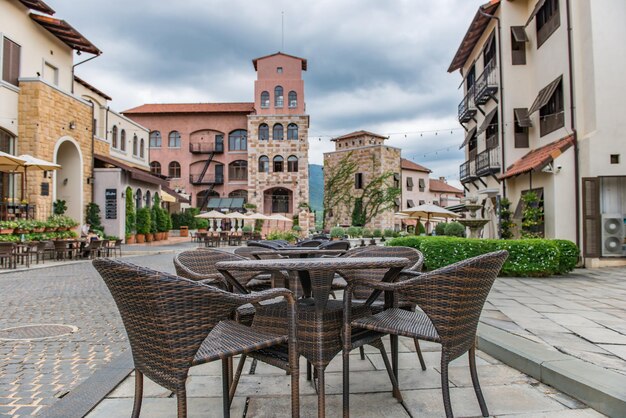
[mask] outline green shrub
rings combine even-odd
[[[146,234],[150,233],[151,227],[151,212],[149,208],[145,207],[137,210],[136,223],[137,234]]]
[[[435,234],[438,236],[442,236],[446,235],[445,232],[445,228],[447,224],[448,223],[439,222],[435,227]]]
[[[372,238],[374,237],[373,233],[370,229],[364,228],[362,232],[362,237],[365,238]]]
[[[250,225],[244,225],[242,229],[242,232],[244,232],[248,233],[253,231],[253,227]]]
[[[374,229],[372,235],[374,236],[372,237],[378,238],[382,237],[382,233],[381,229]]]
[[[135,207],[133,201],[132,190],[129,186],[126,190],[125,203],[126,209],[125,232],[126,236],[136,233],[136,220]]]
[[[330,230],[330,234],[331,238],[342,238],[345,236],[345,232],[344,228],[340,227],[334,227]]]
[[[271,231],[267,234],[266,239],[271,240],[285,240],[291,243],[293,243],[297,241],[298,235],[291,231]]]
[[[559,274],[564,274],[569,272],[573,270],[578,262],[580,253],[580,251],[577,246],[573,242],[566,240],[555,239],[551,241],[558,247],[559,251],[559,264],[557,272]]]
[[[426,234],[425,233],[426,231],[424,225],[420,222],[418,222],[417,225],[417,231],[416,235]]]
[[[445,224],[444,230],[444,234],[447,236],[464,237],[465,235],[465,226],[458,222],[450,222]]]
[[[536,239],[511,240],[465,239],[454,237],[442,237],[411,236],[396,238],[388,242],[387,245],[394,246],[406,246],[418,249],[424,254],[426,270],[433,270],[479,255],[500,250],[505,250],[509,251],[509,256],[502,269],[501,276],[525,277],[529,276],[538,277],[550,276],[572,265],[573,255],[573,247],[568,244],[556,244],[554,240]],[[562,262],[560,258],[561,252],[558,245],[564,245],[567,261]]]
[[[511,202],[506,198],[502,198],[500,201],[500,216],[501,238],[504,239],[512,239],[515,225],[511,219],[511,215],[510,206]]]
[[[351,227],[347,228],[346,233],[352,238],[357,237],[359,236],[359,232],[363,230],[362,229],[356,226],[349,226]]]
[[[194,223],[195,229],[208,229],[209,225],[209,223],[208,219],[198,218],[196,218]]]
[[[169,231],[171,222],[171,220],[167,221],[170,219],[169,213],[164,209],[159,207],[158,208],[156,212],[157,216],[157,231],[160,232],[165,232]]]
[[[384,236],[387,238],[391,238],[396,236],[396,232],[394,230],[390,229],[385,229],[384,232]]]
[[[101,223],[101,218],[100,213],[101,211],[99,205],[93,202],[92,202],[87,205],[86,214],[86,222],[90,225],[92,229],[103,230],[104,229]]]
[[[64,215],[67,209],[67,205],[65,200],[57,199],[53,204],[53,214],[56,215]]]
[[[294,225],[293,227],[292,225],[292,230],[296,232],[298,232],[302,231],[302,228],[298,225]]]

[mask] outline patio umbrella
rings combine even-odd
[[[446,209],[436,205],[430,204],[423,204],[400,212],[408,215],[412,218],[418,218],[418,220],[422,217],[427,217],[426,226],[426,231],[428,234],[428,227],[430,224],[430,217],[443,218],[458,218],[459,215]]]
[[[199,218],[208,219],[209,221],[209,232],[213,232],[213,220],[216,219],[225,219],[226,215],[220,212],[213,210],[208,212],[204,212],[200,214],[195,216],[195,217]],[[221,224],[218,228],[218,231],[221,231]]]
[[[24,198],[24,190],[27,189],[27,184],[28,180],[27,175],[28,170],[51,171],[58,170],[62,168],[60,165],[41,159],[32,156],[28,154],[24,154],[17,157],[21,160],[25,162],[21,165],[17,166],[11,171],[23,173],[22,190],[22,198]]]
[[[7,172],[18,171],[19,168],[24,166],[26,162],[25,160],[19,157],[0,151],[0,171]]]
[[[275,214],[268,217],[269,220],[274,220],[284,222],[293,222],[293,220],[284,216],[285,215]],[[285,225],[282,226],[285,227]]]
[[[249,212],[251,213],[244,214],[244,219],[257,220],[267,220],[270,218],[269,217],[263,214],[254,212]]]

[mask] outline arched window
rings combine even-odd
[[[142,207],[143,199],[143,195],[141,189],[137,189],[135,196],[136,210],[141,209]]]
[[[180,178],[181,176],[181,168],[180,164],[176,161],[171,161],[168,167],[168,177],[173,178]]]
[[[261,94],[261,108],[268,108],[270,103],[270,97],[269,92],[265,91],[264,90]]]
[[[259,133],[258,131],[259,140],[269,140],[269,126],[266,124],[264,123],[259,125]]]
[[[112,133],[112,147],[114,148],[118,148],[118,130],[117,126],[113,125],[111,133]]]
[[[287,171],[290,172],[297,172],[298,170],[298,159],[297,157],[292,155],[293,156],[289,156],[287,162]]]
[[[168,147],[171,148],[180,148],[181,146],[181,136],[179,132],[177,131],[173,131],[169,133]]]
[[[275,93],[275,107],[280,108],[284,107],[283,106],[284,99],[283,94],[283,90],[282,86],[277,86],[276,85],[274,95]]]
[[[290,140],[297,140],[298,138],[298,125],[293,123],[292,123],[288,125],[287,132],[287,139]]]
[[[152,205],[152,199],[150,191],[148,191],[150,190],[146,191],[146,207],[150,208]]]
[[[154,161],[150,163],[150,172],[156,175],[161,175],[161,165],[159,162],[155,161]]]
[[[145,146],[145,142],[143,138],[141,138],[140,141],[139,152],[140,158],[142,158],[143,159],[145,155],[144,150]]]
[[[273,160],[273,171],[276,172],[283,172],[284,159],[282,156],[278,155],[279,156],[275,156]]]
[[[126,133],[124,129],[121,130],[120,139],[120,147],[122,151],[126,151]]]
[[[279,123],[278,123],[273,126],[273,140],[283,140],[284,138],[284,132],[283,125]]]
[[[162,140],[160,131],[154,131],[150,133],[149,142],[150,149],[151,148],[160,148],[161,146]]]
[[[244,181],[248,179],[247,160],[236,160],[229,164],[229,181]]]
[[[259,172],[262,172],[269,173],[269,157],[264,155],[259,158],[259,169],[258,167]]]
[[[136,134],[134,134],[133,137],[133,146],[132,151],[133,149],[133,155],[136,156],[138,155],[138,139]]]
[[[288,104],[289,108],[293,108],[297,107],[297,93],[294,91],[290,91],[288,95]]]
[[[247,203],[248,192],[247,191],[242,189],[238,189],[231,192],[228,195],[229,198],[242,198],[244,199],[244,203]]]
[[[242,129],[233,131],[229,135],[229,151],[243,151],[247,150],[247,131]]]

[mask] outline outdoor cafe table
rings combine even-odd
[[[329,300],[334,273],[350,270],[386,270],[387,272],[381,280],[389,282],[395,280],[402,269],[410,263],[409,259],[398,257],[355,257],[353,258],[311,258],[226,261],[216,263],[216,267],[231,285],[239,291],[247,292],[230,273],[236,271],[257,271],[271,273],[288,271],[290,282],[299,279],[306,294],[312,295],[312,297],[298,300],[298,351],[316,368],[318,379],[318,416],[323,418],[325,409],[324,370],[333,358],[342,351],[341,331],[343,324],[343,301]],[[272,324],[287,324],[287,311],[281,303],[257,306],[255,321],[268,317]],[[395,375],[397,375],[397,342],[392,343],[392,352]],[[368,307],[377,298],[380,292],[376,290],[364,304]],[[293,283],[289,286],[293,288]]]
[[[291,258],[306,258],[326,256],[338,256],[347,252],[347,250],[320,249],[313,247],[296,247],[292,248],[280,248],[273,250],[267,251],[267,249],[263,250],[255,251],[248,253],[259,260],[263,259],[263,256],[274,255],[278,254],[279,255]]]

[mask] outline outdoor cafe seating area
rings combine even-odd
[[[478,320],[489,291],[508,254],[502,251],[471,258],[435,271],[423,272],[424,257],[418,250],[407,247],[386,247],[374,245],[352,248],[347,240],[332,241],[321,235],[293,244],[278,240],[250,240],[233,251],[204,245],[216,234],[206,234],[198,248],[177,254],[173,259],[176,275],[155,271],[118,260],[98,259],[93,262],[115,299],[128,334],[135,365],[135,399],[133,416],[140,416],[144,376],[176,394],[178,417],[188,416],[186,383],[190,367],[214,361],[221,361],[223,416],[228,417],[247,358],[252,360],[251,375],[259,362],[281,369],[290,377],[291,409],[281,413],[301,416],[299,375],[306,375],[306,382],[314,387],[317,394],[317,416],[325,417],[326,395],[325,369],[334,358],[341,356],[343,364],[343,417],[350,415],[350,362],[360,361],[348,354],[355,349],[361,352],[367,345],[380,352],[389,378],[388,395],[402,403],[401,371],[398,365],[398,337],[413,338],[416,350],[414,360],[422,371],[434,366],[441,369],[441,412],[453,417],[448,380],[448,364],[466,353],[477,402],[483,415],[490,415],[481,391],[475,363],[475,340]],[[441,362],[427,365],[420,349],[420,340],[441,344]],[[386,349],[383,338],[391,343]]]

